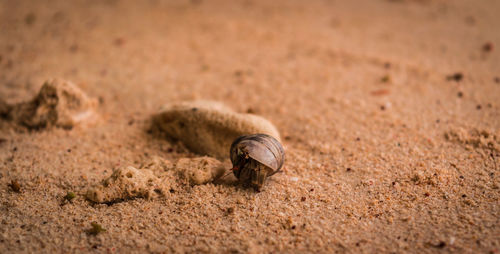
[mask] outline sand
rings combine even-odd
[[[229,156],[228,148],[240,136],[258,133],[270,135],[276,139],[280,140],[279,132],[273,124],[264,118],[253,114],[244,114],[235,112],[226,106],[214,101],[199,101],[198,100],[171,104],[164,107],[156,114],[152,116],[151,131],[153,135],[166,138],[174,142],[179,141],[187,147],[190,151],[223,159]]]
[[[0,1],[0,98],[9,105],[30,101],[46,81],[55,78],[71,81],[89,97],[97,99],[96,122],[76,125],[70,129],[56,127],[31,130],[4,119],[0,121],[0,249],[2,253],[33,252],[57,253],[80,252],[126,253],[130,252],[225,253],[333,253],[422,253],[443,252],[466,253],[498,253],[500,249],[500,173],[499,169],[500,115],[500,3],[495,1],[396,0],[322,1],[124,1]],[[199,99],[217,101],[240,113],[252,113],[268,119],[279,130],[287,156],[283,172],[271,177],[260,193],[239,187],[231,174],[224,181],[174,189],[162,197],[129,199],[108,204],[96,204],[86,199],[87,190],[110,176],[114,170],[130,166],[137,169],[156,157],[171,161],[199,157],[180,142],[172,142],[148,133],[152,117],[165,104]],[[73,191],[77,196],[69,202],[64,196]],[[19,192],[13,191],[12,182],[20,184]]]

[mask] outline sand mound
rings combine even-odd
[[[477,128],[473,128],[469,130],[462,128],[454,128],[444,133],[446,139],[450,141],[458,143],[466,147],[470,146],[476,148],[490,149],[494,151],[500,151],[500,140],[499,135],[487,130],[478,130]]]
[[[206,157],[192,158],[181,158],[174,164],[157,156],[139,169],[129,166],[116,169],[111,176],[104,180],[99,184],[89,189],[86,195],[88,200],[98,203],[111,203],[138,198],[142,198],[151,199],[166,195],[166,193],[176,190],[189,185],[197,185],[209,183],[221,176],[225,171],[221,162],[213,158]]]
[[[181,178],[186,180],[192,185],[197,185],[209,183],[223,175],[226,170],[223,166],[221,162],[213,158],[207,157],[200,157],[198,158],[181,158],[176,162],[175,167]]]
[[[272,123],[265,119],[256,115],[236,113],[222,104],[216,102],[206,101],[192,101],[175,104],[165,105],[162,110],[153,117],[153,129],[166,134],[169,138],[183,142],[189,149],[196,153],[213,156],[219,158],[227,158],[229,154],[229,149],[233,140],[242,135],[249,134],[262,133],[270,135],[280,140],[280,135],[276,128]]]
[[[53,126],[70,129],[79,123],[91,119],[95,114],[95,108],[97,104],[96,100],[90,98],[73,83],[59,79],[53,79],[44,83],[38,94],[30,101],[11,105],[4,102],[0,102],[0,116],[13,122],[31,129],[39,129]]]
[[[135,198],[137,197],[152,198],[163,193],[159,179],[149,170],[145,169],[137,169],[131,166],[116,169],[111,176],[103,181],[102,184],[91,189],[87,193],[87,198],[92,201],[99,203],[115,202],[119,200],[125,200]]]

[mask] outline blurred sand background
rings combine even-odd
[[[24,131],[0,120],[0,252],[82,252],[123,253],[127,252],[294,253],[366,253],[411,252],[498,253],[500,249],[500,30],[500,1],[395,0],[323,1],[153,1],[34,1],[0,0],[0,97],[10,103],[28,100],[36,94],[45,80],[55,77],[73,81],[91,97],[99,98],[100,120],[93,125],[66,130],[55,128],[38,131]],[[261,193],[228,185],[199,185],[156,200],[137,199],[108,205],[91,204],[83,196],[86,189],[111,174],[113,168],[123,165],[139,166],[155,155],[170,160],[195,156],[181,145],[155,138],[146,132],[150,117],[165,103],[194,99],[208,99],[222,102],[239,112],[251,112],[269,119],[280,130],[287,153],[285,172],[272,177]],[[91,222],[98,222],[106,231],[94,236],[87,233]],[[64,203],[63,198],[69,190],[78,194],[72,203]],[[19,194],[8,185],[14,179],[22,186]]]

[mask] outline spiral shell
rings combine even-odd
[[[238,137],[232,144],[230,150],[230,158],[233,165],[233,173],[244,185],[252,187],[259,192],[267,177],[271,176],[280,171],[284,163],[285,157],[285,152],[280,142],[271,136],[266,134],[254,134],[252,135],[246,135]]]

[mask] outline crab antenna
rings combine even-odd
[[[237,170],[235,168],[237,167],[232,167],[234,168],[231,168],[229,172],[226,174],[218,177],[211,182],[215,182],[214,183],[223,178],[224,178],[232,173],[233,170]]]

